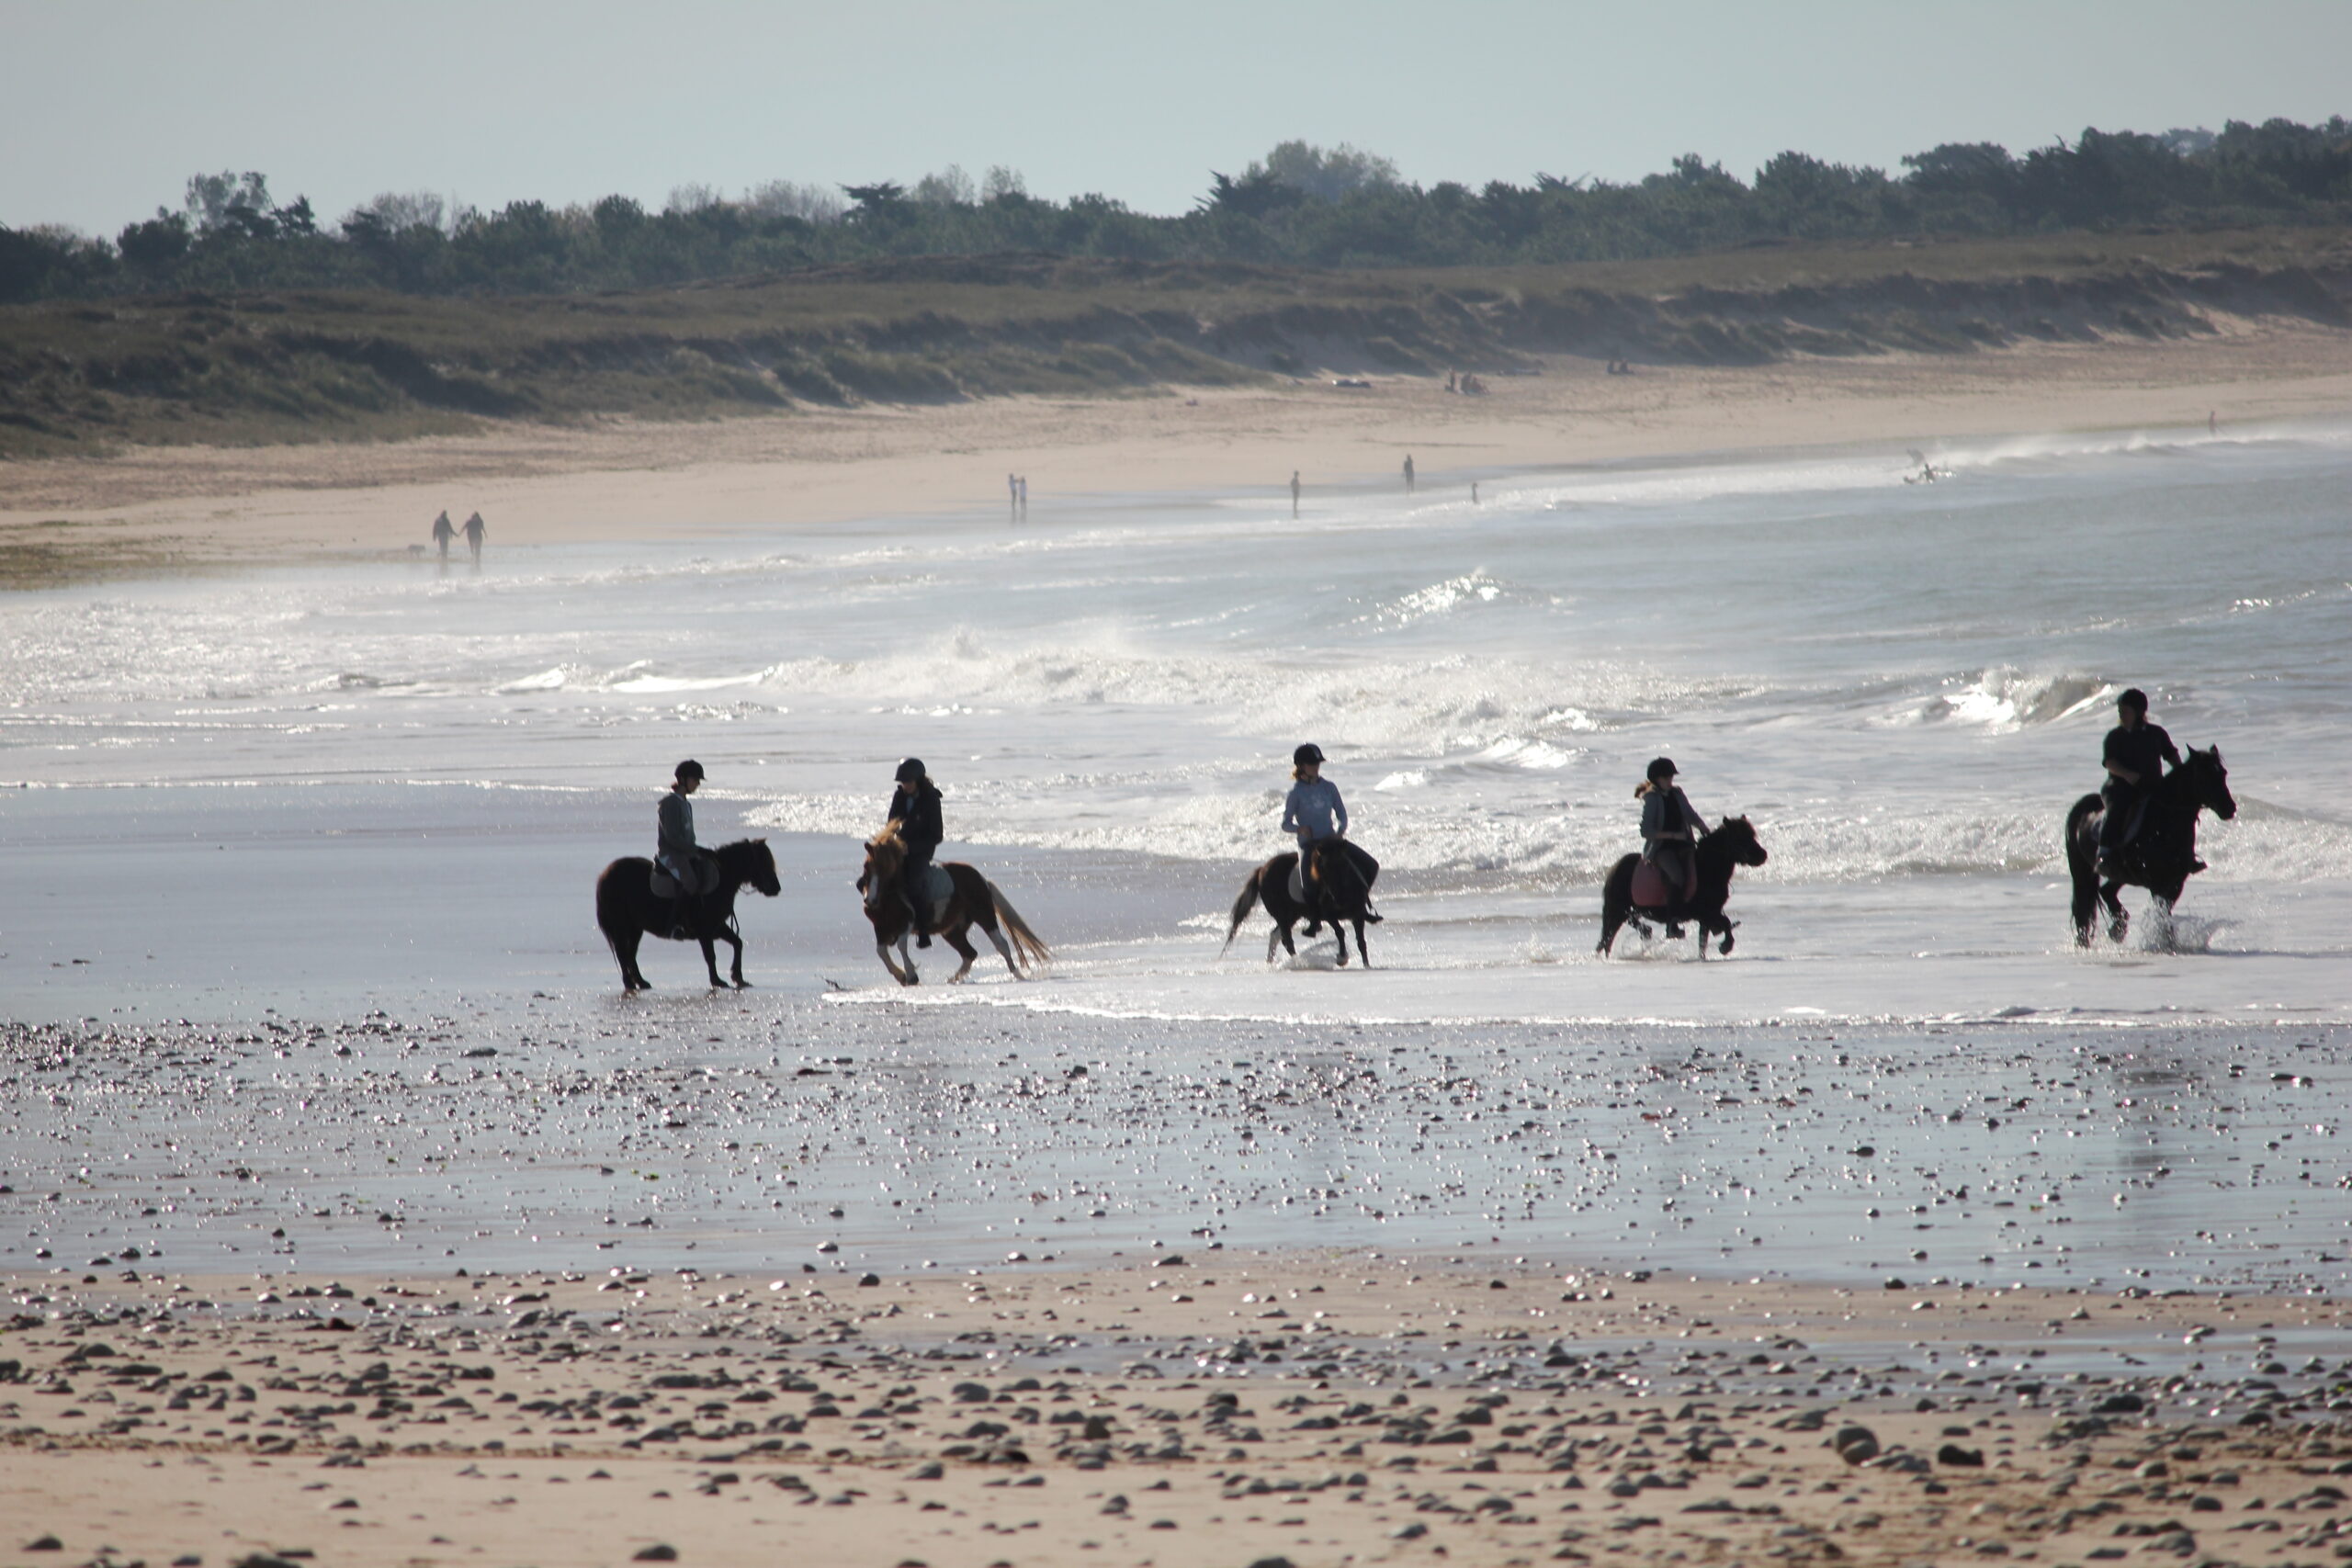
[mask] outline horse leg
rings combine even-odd
[[[900,970],[887,943],[877,938],[876,952],[893,979],[903,986],[912,983],[905,973]]]
[[[1366,922],[1361,919],[1353,920],[1357,949],[1363,967],[1367,970],[1371,967],[1368,950],[1364,939],[1364,927]]]
[[[1290,919],[1278,918],[1273,931],[1270,933],[1266,961],[1271,964],[1274,960],[1275,952],[1278,945],[1295,960],[1297,954],[1292,933],[1293,916]]]
[[[920,980],[909,944],[910,931],[901,932],[898,942],[899,954],[903,970],[902,983],[910,987],[920,985]]]
[[[697,931],[696,936],[707,968],[709,984],[713,988],[723,988],[725,984],[720,976],[716,961],[714,937]]]
[[[1341,919],[1334,915],[1330,922],[1337,950],[1337,965],[1341,968],[1347,967],[1349,961],[1349,949],[1346,928]]]
[[[729,942],[732,950],[730,975],[732,985],[737,988],[749,988],[750,984],[745,978],[742,972],[743,944],[740,937],[730,930],[722,930],[719,938]]]
[[[2119,880],[2104,883],[2100,889],[2099,897],[2109,917],[2109,934],[2110,940],[2120,944],[2126,940],[2130,927],[2130,918],[2120,898],[2120,890],[2122,885]]]
[[[951,985],[962,983],[968,975],[978,956],[977,950],[967,942],[968,926],[944,928],[938,933],[960,956],[961,965],[946,982]]]
[[[982,928],[996,949],[1006,962],[1009,971],[1016,980],[1025,980],[1029,977],[1020,968],[1012,947],[999,928],[991,925]]]
[[[642,935],[633,930],[627,936],[615,940],[614,946],[621,966],[625,994],[651,987],[639,970],[638,957]]]

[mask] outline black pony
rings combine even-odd
[[[2190,749],[2184,762],[2155,784],[2137,839],[2120,852],[2120,875],[2103,878],[2097,868],[2098,841],[2105,810],[2100,794],[2084,795],[2069,811],[2065,827],[2066,853],[2073,884],[2072,912],[2078,946],[2091,945],[2098,912],[2103,907],[2109,919],[2108,935],[2115,942],[2125,940],[2130,921],[2117,894],[2126,883],[2149,889],[2159,927],[2169,927],[2173,907],[2190,875],[2204,867],[2195,852],[2199,812],[2210,808],[2223,821],[2234,818],[2236,807],[2218,746],[2205,751]]]
[[[1726,818],[1713,830],[1698,839],[1693,852],[1697,888],[1688,904],[1635,907],[1633,887],[1639,855],[1628,852],[1614,865],[1604,884],[1602,930],[1596,952],[1607,956],[1621,928],[1630,921],[1645,939],[1651,934],[1645,917],[1673,923],[1690,921],[1697,923],[1699,956],[1705,959],[1709,933],[1720,934],[1719,953],[1728,954],[1734,948],[1733,923],[1724,914],[1729,887],[1736,865],[1763,866],[1768,857],[1747,817]]]
[[[1357,949],[1366,968],[1371,966],[1363,929],[1380,919],[1370,908],[1370,882],[1357,858],[1341,841],[1329,840],[1316,847],[1321,876],[1306,883],[1309,902],[1303,904],[1290,896],[1289,881],[1300,856],[1295,852],[1276,855],[1250,874],[1231,910],[1231,921],[1225,945],[1227,949],[1255,904],[1261,903],[1276,926],[1268,942],[1267,961],[1271,964],[1277,945],[1296,957],[1291,927],[1303,919],[1308,939],[1316,937],[1323,921],[1329,920],[1339,947],[1338,964],[1344,968],[1348,962],[1348,946],[1343,921],[1353,925]]]
[[[684,936],[677,935],[670,899],[658,897],[650,890],[652,863],[642,857],[623,857],[609,863],[596,883],[596,919],[621,967],[625,992],[651,988],[636,962],[640,940],[646,934],[671,940],[699,940],[712,987],[723,987],[715,958],[714,939],[726,942],[733,950],[731,972],[734,986],[748,987],[742,972],[742,942],[735,929],[734,903],[738,891],[747,884],[770,897],[782,891],[775,862],[764,839],[729,842],[712,852],[720,873],[719,887],[700,898],[695,930]]]

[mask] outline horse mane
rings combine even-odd
[[[903,824],[900,818],[891,818],[884,828],[866,841],[869,849],[894,847],[903,850],[905,846],[901,834]]]

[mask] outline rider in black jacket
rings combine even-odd
[[[2118,724],[2105,737],[2101,760],[2108,776],[2101,792],[2105,806],[2098,839],[2099,871],[2111,874],[2120,852],[2139,835],[2145,807],[2163,773],[2165,763],[2181,766],[2182,756],[2165,730],[2147,721],[2148,699],[2143,691],[2132,687],[2117,698]]]
[[[887,818],[899,822],[899,836],[907,852],[900,874],[900,886],[918,933],[918,946],[930,947],[930,935],[922,931],[922,886],[934,852],[944,838],[941,794],[928,778],[924,764],[919,759],[908,758],[900,763],[895,774],[897,785],[887,810]]]

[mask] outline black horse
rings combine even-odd
[[[1371,859],[1342,841],[1328,840],[1315,847],[1321,876],[1306,883],[1309,902],[1303,904],[1291,897],[1288,882],[1299,858],[1295,852],[1278,854],[1250,874],[1232,908],[1230,925],[1225,945],[1227,949],[1254,905],[1261,903],[1275,925],[1268,942],[1267,960],[1271,964],[1277,945],[1296,957],[1291,927],[1305,919],[1307,938],[1315,938],[1323,921],[1330,921],[1338,944],[1340,966],[1348,964],[1348,946],[1343,921],[1353,925],[1357,949],[1366,968],[1371,964],[1364,936],[1364,926],[1381,919],[1370,908],[1370,887],[1378,872],[1376,863],[1368,875],[1363,863]]]
[[[695,930],[681,934],[673,916],[673,900],[655,897],[650,888],[652,863],[642,857],[624,857],[609,863],[596,883],[596,919],[620,965],[626,993],[651,988],[636,962],[640,940],[646,934],[670,940],[699,940],[712,987],[723,987],[715,958],[714,940],[727,942],[733,950],[731,974],[736,987],[748,987],[742,972],[743,944],[735,928],[734,900],[746,884],[771,897],[782,891],[775,862],[764,839],[729,842],[712,852],[720,873],[719,887],[701,897]]]
[[[1747,817],[1728,818],[1696,841],[1693,853],[1697,886],[1695,894],[1687,903],[1635,907],[1633,886],[1639,855],[1628,852],[1614,865],[1604,884],[1602,930],[1596,952],[1608,956],[1620,929],[1630,921],[1645,939],[1651,934],[1647,919],[1697,923],[1699,956],[1705,959],[1709,934],[1720,934],[1719,953],[1728,954],[1734,948],[1734,923],[1724,914],[1731,880],[1737,865],[1763,866],[1768,857]]]
[[[2236,807],[2218,746],[2205,751],[2190,748],[2184,762],[2155,784],[2137,839],[2120,852],[2120,874],[2103,879],[2097,866],[2098,835],[2105,813],[2103,797],[2095,793],[2083,795],[2069,811],[2065,828],[2066,853],[2073,884],[2072,912],[2078,946],[2091,945],[2098,915],[2102,906],[2109,919],[2108,935],[2120,943],[2129,931],[2129,919],[2117,894],[2126,883],[2149,889],[2160,928],[2169,927],[2172,910],[2190,874],[2204,868],[2195,851],[2199,814],[2210,808],[2223,821],[2234,818]]]

